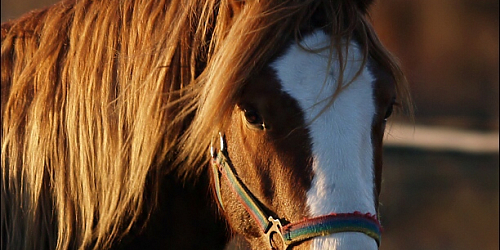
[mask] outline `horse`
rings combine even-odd
[[[197,249],[222,249],[232,237],[244,238],[243,247],[256,249],[379,249],[381,231],[378,209],[382,169],[382,145],[386,122],[394,108],[406,107],[409,102],[408,86],[398,62],[383,46],[370,23],[368,12],[372,0],[266,0],[252,1],[230,0],[129,0],[65,0],[52,6],[31,12],[18,19],[3,23],[1,41],[2,180],[1,207],[2,249],[134,249],[138,248]]]

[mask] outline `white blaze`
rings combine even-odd
[[[348,213],[356,211],[375,214],[373,162],[373,151],[371,139],[371,125],[375,112],[375,108],[372,85],[374,78],[366,69],[345,89],[336,98],[334,104],[323,112],[320,116],[316,117],[325,106],[329,97],[333,94],[336,88],[339,65],[334,56],[331,68],[327,69],[330,54],[328,49],[318,53],[312,53],[304,50],[294,43],[288,50],[271,65],[276,72],[284,91],[297,100],[304,113],[312,141],[313,167],[314,175],[311,188],[307,193],[307,203],[311,217],[335,213]],[[314,239],[312,243],[314,249],[377,249],[376,241],[362,233],[347,232],[335,234]],[[352,80],[361,66],[362,56],[359,48],[352,42],[349,47],[349,54],[343,57],[347,59],[346,69],[344,73],[344,84],[348,81]],[[320,30],[305,37],[301,44],[305,47],[313,49],[322,48],[329,45],[330,37]]]

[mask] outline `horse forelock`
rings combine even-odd
[[[175,164],[183,175],[199,172],[204,164],[207,148],[215,132],[222,130],[240,92],[250,77],[264,67],[290,40],[300,36],[300,31],[309,21],[314,11],[324,8],[324,28],[329,29],[333,40],[349,34],[358,36],[367,52],[389,68],[397,80],[403,79],[398,67],[379,43],[364,16],[364,11],[355,11],[355,4],[339,1],[247,1],[237,9],[226,1],[161,1],[66,1],[2,25],[2,246],[22,242],[19,248],[45,247],[50,249],[83,248],[109,248],[115,239],[127,232],[145,208],[153,209],[145,200],[155,200],[159,176],[171,170]],[[401,92],[406,93],[402,83]]]

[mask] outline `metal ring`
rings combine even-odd
[[[281,246],[280,250],[286,250],[288,246],[286,243],[281,230],[282,226],[280,220],[278,219],[274,219],[271,215],[268,219],[269,223],[270,221],[270,225],[269,227],[265,233],[266,237],[268,240],[272,250],[276,248],[273,248],[272,239],[273,235],[276,234],[278,235],[281,241]]]
[[[219,133],[220,146],[220,150],[221,152],[225,151],[225,143],[223,134],[220,131]]]

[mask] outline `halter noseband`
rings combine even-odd
[[[221,198],[219,172],[229,182],[231,188],[247,211],[257,223],[268,240],[271,247],[273,249],[272,239],[275,234],[281,239],[282,244],[279,249],[283,250],[287,249],[290,245],[316,237],[329,235],[334,233],[347,232],[361,232],[376,240],[378,246],[380,245],[381,237],[381,226],[375,215],[368,213],[364,214],[360,212],[346,213],[334,213],[327,215],[309,218],[282,226],[280,219],[276,219],[266,214],[249,190],[237,176],[228,155],[225,145],[224,137],[219,132],[220,142],[220,148],[217,152],[212,144],[210,148],[211,158],[211,163],[215,184],[216,194],[220,204],[224,210],[224,206]]]

